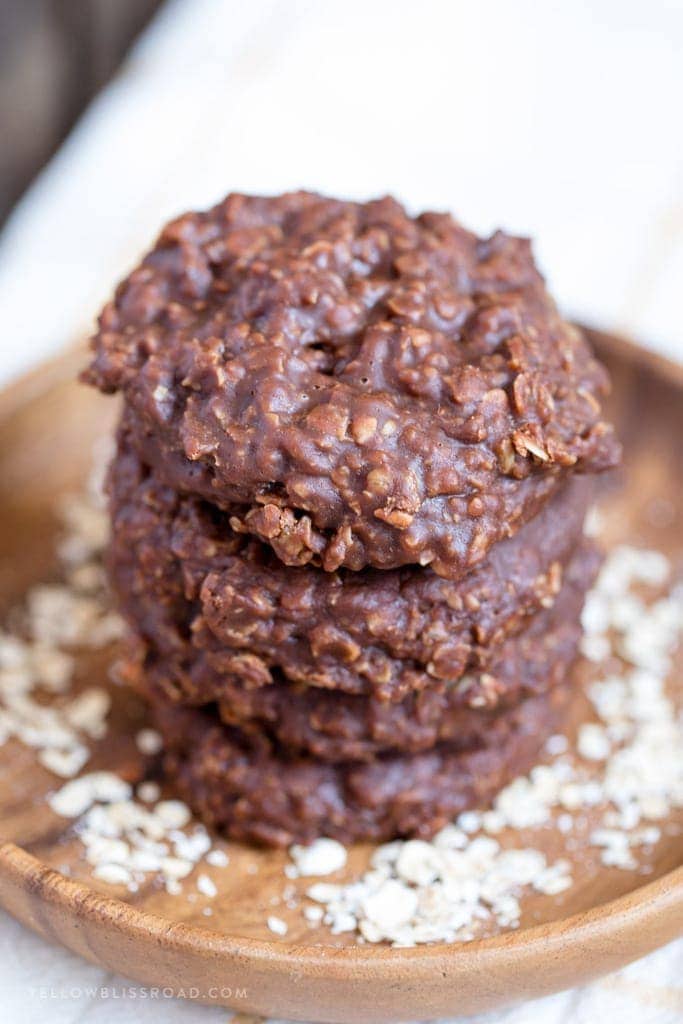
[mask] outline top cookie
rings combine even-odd
[[[127,428],[145,460],[157,468],[170,486],[200,495],[232,512],[232,526],[267,540],[286,564],[315,563],[326,569],[428,565],[440,575],[457,579],[482,559],[491,546],[533,516],[568,471],[598,472],[618,462],[619,446],[602,416],[601,401],[609,381],[580,331],[562,321],[533,262],[529,241],[499,233],[481,240],[444,214],[426,213],[413,219],[390,197],[360,205],[297,192],[272,199],[232,195],[209,212],[185,214],[164,228],[156,245],[118,289],[102,313],[85,379],[107,392],[124,391]]]

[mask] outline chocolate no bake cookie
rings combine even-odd
[[[356,696],[275,679],[270,685],[252,688],[237,673],[224,674],[212,667],[200,653],[189,650],[186,657],[162,657],[147,644],[138,644],[122,671],[127,682],[153,702],[205,705],[215,702],[225,723],[239,728],[242,732],[271,738],[285,752],[310,754],[323,761],[370,760],[393,750],[405,754],[426,750],[438,743],[448,742],[454,750],[486,745],[494,719],[525,699],[541,695],[564,682],[576,655],[581,634],[580,614],[587,587],[591,584],[599,562],[596,551],[587,544],[570,563],[566,582],[553,608],[537,613],[525,631],[492,648],[477,649],[468,673],[441,686],[428,686],[394,703],[372,697]]]
[[[87,379],[107,392],[123,391],[129,433],[143,458],[175,489],[201,496],[230,514],[233,528],[260,537],[289,566],[312,563],[326,570],[430,566],[436,574],[456,580],[481,562],[491,548],[536,514],[570,472],[596,472],[616,464],[620,449],[601,411],[608,380],[580,331],[562,321],[534,264],[528,242],[499,233],[481,240],[444,214],[426,213],[413,219],[391,198],[360,204],[298,193],[269,199],[233,195],[207,213],[190,213],[167,225],[154,248],[121,286],[102,314]]]
[[[428,569],[410,566],[399,570],[327,573],[313,565],[293,569],[282,565],[266,545],[233,533],[227,515],[200,499],[181,495],[162,483],[157,473],[145,468],[123,435],[110,474],[112,541],[109,556],[110,575],[124,614],[145,645],[177,670],[166,674],[167,693],[198,703],[205,702],[207,689],[217,678],[246,690],[269,686],[276,679],[396,701],[417,690],[439,691],[457,681],[467,669],[486,663],[486,653],[522,629],[537,610],[551,607],[562,587],[565,570],[581,539],[583,519],[591,491],[589,482],[578,477],[566,483],[536,517],[513,537],[494,546],[486,561],[461,581],[444,580]],[[594,558],[587,556],[577,570],[588,586]]]
[[[232,838],[283,846],[293,842],[308,842],[323,834],[345,842],[360,840],[382,841],[402,835],[428,838],[467,808],[485,806],[506,783],[530,768],[544,742],[562,720],[572,691],[560,685],[544,696],[530,699],[489,722],[488,745],[465,751],[442,744],[425,753],[389,756],[367,763],[348,762],[324,763],[310,757],[289,757],[262,738],[250,737],[217,721],[215,714],[163,704],[153,706],[154,720],[166,743],[165,770],[182,797],[206,823]]]

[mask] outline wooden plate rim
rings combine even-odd
[[[15,844],[0,844],[0,875],[8,884],[24,884],[30,893],[79,918],[95,917],[119,933],[153,939],[161,946],[228,959],[260,960],[285,972],[294,968],[315,971],[324,965],[325,973],[353,970],[356,980],[367,970],[374,980],[390,981],[402,976],[409,962],[413,979],[415,966],[429,976],[446,961],[458,957],[460,968],[467,968],[462,960],[476,960],[480,969],[484,957],[490,970],[499,955],[507,961],[513,948],[520,968],[523,960],[530,959],[537,963],[539,954],[551,955],[558,942],[565,953],[568,945],[601,942],[623,932],[647,929],[655,921],[658,940],[676,937],[676,912],[683,910],[683,866],[616,899],[562,919],[466,943],[437,943],[409,948],[390,948],[370,945],[334,946],[294,944],[242,937],[232,937],[198,925],[169,921],[118,899],[100,894],[86,884],[67,878]],[[671,932],[665,927],[670,918]]]

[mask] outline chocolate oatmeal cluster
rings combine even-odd
[[[86,379],[106,392],[122,392],[124,406],[110,485],[113,531],[109,573],[132,631],[125,677],[151,700],[167,743],[167,765],[187,799],[209,821],[237,837],[283,843],[324,833],[344,839],[429,834],[466,806],[488,797],[534,756],[566,702],[567,676],[579,641],[579,612],[598,562],[581,529],[590,494],[590,475],[616,465],[620,450],[600,406],[609,382],[582,334],[561,319],[535,267],[528,242],[502,233],[481,240],[443,213],[411,217],[391,198],[359,205],[300,193],[267,199],[232,195],[209,212],[188,214],[171,223],[102,313]]]

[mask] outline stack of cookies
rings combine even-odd
[[[570,671],[580,637],[580,608],[599,561],[583,530],[593,474],[617,464],[620,449],[600,410],[608,380],[581,333],[561,319],[534,264],[528,242],[499,233],[481,240],[446,215],[427,213],[413,219],[391,198],[357,205],[299,192],[272,199],[232,195],[208,213],[188,214],[171,223],[102,313],[87,380],[107,392],[123,392],[123,411],[109,485],[113,528],[109,564],[111,579],[131,631],[124,675],[147,698],[164,741],[166,774],[202,818],[235,838],[282,844],[328,835],[345,841],[431,834],[466,808],[485,805],[512,777],[530,767],[548,735],[560,725],[571,694]]]

